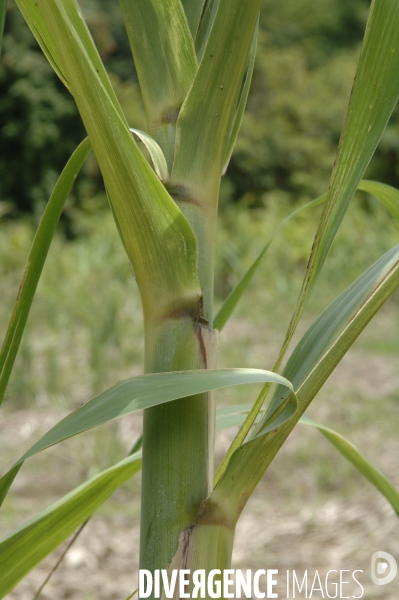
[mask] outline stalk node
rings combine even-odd
[[[161,116],[161,124],[164,125],[171,124],[175,124],[177,121],[180,110],[180,106],[179,108],[171,108],[164,112]]]
[[[191,196],[190,192],[185,186],[181,185],[168,185],[170,186],[165,186],[173,200],[178,204],[180,203],[185,204],[189,204],[197,206],[201,208],[205,209],[205,205],[197,199]]]

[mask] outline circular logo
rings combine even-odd
[[[393,556],[386,552],[380,551],[374,553],[371,560],[371,575],[373,583],[380,586],[385,585],[391,582],[395,577],[397,573],[397,565],[396,561]]]

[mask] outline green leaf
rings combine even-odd
[[[307,404],[311,401],[349,348],[380,307],[396,288],[399,284],[399,244],[389,251],[368,269],[328,306],[304,335],[293,351],[283,371],[284,376],[290,379],[299,397],[306,398]],[[267,419],[267,415],[280,401],[278,396],[286,394],[282,388],[277,389],[263,419]]]
[[[389,185],[374,181],[362,180],[358,186],[358,190],[364,191],[376,197],[385,207],[399,224],[399,190]]]
[[[124,115],[108,76],[96,46],[93,40],[88,27],[84,19],[79,5],[77,0],[60,0],[59,4],[63,7],[67,19],[75,31],[80,43],[83,47],[86,55],[101,82],[101,83],[119,116],[124,120]],[[54,36],[54,30],[50,29],[51,36]],[[48,1],[50,0],[44,0],[43,7]]]
[[[63,83],[69,89],[67,79],[62,69],[59,57],[51,36],[40,13],[37,9],[37,6],[29,0],[16,0],[16,3],[46,57],[56,73]]]
[[[49,431],[22,456],[14,465],[0,480],[0,499],[4,498],[11,484],[10,479],[10,471],[14,473],[14,478],[18,471],[17,467],[27,459],[47,448],[80,433],[109,421],[134,412],[174,400],[226,387],[245,384],[270,382],[282,384],[292,390],[290,382],[280,375],[266,371],[255,369],[223,369],[219,370],[206,370],[151,374],[122,381],[97,396],[70,414]]]
[[[324,202],[328,194],[324,194],[318,198],[305,204],[291,213],[279,224],[271,238],[268,241],[261,251],[258,256],[226,299],[216,316],[214,320],[214,327],[221,331],[233,312],[246,289],[250,283],[270,245],[282,227],[290,220],[299,213],[308,208],[316,206]]]
[[[206,0],[181,0],[182,5],[185,13],[192,37],[195,39],[200,21],[203,13],[204,7]]]
[[[273,431],[268,431],[268,424],[270,419],[289,397],[290,392],[278,385],[265,413],[251,435],[249,441],[240,446],[233,454],[222,477],[211,496],[209,502],[225,506],[230,518],[237,519],[248,498],[298,420],[341,359],[376,312],[399,285],[399,246],[396,246],[377,261],[350,286],[327,308],[307,331],[294,350],[282,374],[291,381],[298,399],[298,407],[292,418]]]
[[[201,61],[208,41],[209,37],[216,15],[219,5],[220,0],[206,0],[195,42],[196,49],[198,61]]]
[[[261,433],[258,435],[263,435],[277,429],[284,424],[291,420],[298,408],[298,401],[295,393],[292,391],[287,395],[281,396],[280,402],[275,404],[274,408],[267,413],[267,418],[262,427]],[[234,453],[241,448],[253,424],[257,421],[261,408],[256,401],[249,411],[238,432],[217,470],[214,477],[214,486],[216,486],[226,470],[230,460]]]
[[[132,600],[134,596],[138,593],[138,588],[133,592],[131,592],[133,593],[129,595],[125,600]]]
[[[243,80],[248,64],[248,59],[259,13],[259,0],[220,0],[216,15],[197,74],[179,114],[176,131],[176,153],[170,182],[178,188],[182,185],[191,201],[207,206],[216,201],[221,174],[239,102]]]
[[[143,143],[147,149],[149,153],[156,173],[159,179],[164,182],[168,180],[169,177],[168,168],[165,157],[160,147],[154,139],[146,133],[138,129],[130,128],[130,129]]]
[[[8,327],[0,355],[0,404],[2,402],[15,359],[27,320],[34,296],[57,224],[72,186],[91,148],[90,140],[86,138],[75,150],[61,174],[58,180],[44,212],[31,248],[12,315]]]
[[[249,62],[245,77],[244,83],[239,102],[234,122],[233,128],[231,133],[224,160],[222,174],[223,177],[227,170],[235,145],[242,121],[248,98],[254,67],[256,54],[259,23],[259,18],[258,20],[253,37],[249,58]]]
[[[399,492],[380,471],[371,464],[359,451],[351,442],[342,435],[326,426],[314,421],[305,415],[303,415],[300,420],[301,423],[317,428],[334,446],[368,481],[384,496],[392,506],[399,517]]]
[[[112,494],[118,488],[141,469],[141,453],[136,453],[90,479],[4,538],[0,542],[0,596],[7,594],[26,574],[73,533],[77,527],[86,521]]]
[[[104,78],[109,81],[104,67],[90,58],[95,51],[94,45],[88,37],[82,38],[80,28],[74,22],[81,19],[75,5],[69,0],[37,0],[37,6],[54,42],[71,89],[96,154],[130,260],[138,283],[146,317],[161,320],[165,319],[175,305],[177,296],[184,305],[184,311],[197,308],[201,293],[197,273],[197,241],[191,227],[141,153],[131,134],[127,123],[109,90],[110,84],[105,85]],[[93,47],[90,53],[86,47],[90,42]]]
[[[0,480],[0,506],[1,506],[11,486],[21,467],[22,463],[15,467],[14,467],[3,476]]]
[[[312,420],[307,415],[303,415],[299,421],[300,423],[317,428],[356,469],[385,496],[399,516],[399,492],[376,467],[362,455],[359,451],[349,440],[339,433],[326,426]],[[244,422],[246,414],[250,411],[252,405],[236,405],[218,409],[216,415],[216,428],[218,431],[232,427],[239,426]]]
[[[57,47],[51,27],[48,27],[48,22],[43,17],[37,3],[31,0],[16,0],[19,7],[30,28],[36,37],[44,53],[59,76],[66,86],[70,89],[67,79],[66,71],[62,64],[62,59],[58,51]],[[123,113],[102,63],[101,59],[92,38],[88,28],[84,20],[79,6],[76,0],[62,0],[62,5],[68,18],[73,26],[86,54],[88,59],[94,67],[99,78],[115,108],[119,113],[122,118]]]
[[[182,4],[180,0],[134,0],[119,0],[123,15],[138,75],[145,108],[150,135],[156,138],[163,150],[170,165],[173,159],[174,143],[174,128],[181,107],[197,71],[197,60],[192,39]]]
[[[399,96],[399,45],[397,41],[397,33],[399,26],[399,3],[395,0],[373,0],[367,25],[364,42],[350,101],[346,120],[341,137],[336,161],[332,175],[329,193],[315,238],[300,295],[283,347],[283,353],[290,341],[343,218],[349,203],[375,150]]]

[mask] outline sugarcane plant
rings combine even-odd
[[[64,169],[46,207],[31,250],[0,355],[0,398],[4,395],[46,256],[67,196],[87,156],[92,148],[100,167],[114,220],[141,296],[145,335],[144,375],[118,382],[67,416],[37,441],[0,479],[0,498],[2,503],[24,462],[35,454],[70,437],[111,420],[144,409],[143,435],[127,457],[84,483],[0,541],[0,596],[4,596],[37,564],[85,522],[114,491],[142,468],[142,492],[140,568],[150,572],[182,569],[226,570],[230,566],[235,526],[252,492],[298,421],[316,427],[383,494],[399,515],[399,494],[392,484],[343,436],[305,416],[305,410],[362,330],[399,284],[399,246],[394,247],[371,266],[322,312],[293,350],[281,374],[279,369],[352,196],[358,188],[376,196],[399,222],[399,192],[388,185],[361,180],[399,96],[399,5],[397,0],[373,0],[352,93],[328,192],[309,205],[324,204],[299,296],[282,348],[270,370],[248,369],[217,369],[218,337],[268,250],[270,240],[214,318],[213,306],[215,234],[220,182],[231,157],[247,100],[255,58],[260,0],[119,0],[140,84],[148,124],[147,133],[130,129],[76,0],[15,0],[53,69],[74,98],[89,136],[77,148]],[[251,406],[215,412],[212,391],[225,386],[263,382],[264,388]],[[214,474],[214,432],[216,428],[239,425],[237,436]],[[150,160],[144,156],[135,139],[144,141]],[[2,23],[6,3],[2,0]]]

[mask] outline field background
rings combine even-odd
[[[355,0],[348,9],[346,0],[265,2],[256,70],[247,114],[230,170],[222,184],[215,281],[217,308],[287,213],[326,190],[348,98],[368,2]],[[37,438],[73,409],[119,379],[142,373],[143,338],[139,295],[107,208],[93,159],[73,191],[49,255],[5,399],[0,427],[0,471],[5,471]],[[368,600],[398,600],[399,578],[384,588],[370,584],[370,558],[378,549],[392,553],[399,561],[399,524],[389,504],[351,467],[319,433],[299,424],[261,482],[238,524],[233,567],[318,572],[323,576],[330,569],[364,570],[359,577]],[[0,149],[0,335],[5,332],[36,225],[49,192],[71,148],[61,143],[74,117],[69,101],[52,81],[11,5],[0,72],[0,111],[5,116]],[[398,486],[399,296],[397,292],[376,316],[316,398],[307,414],[344,434]],[[221,336],[219,367],[272,367],[298,294],[320,212],[318,208],[301,213],[278,234],[255,278]],[[140,476],[136,476],[109,500],[87,526],[40,597],[49,600],[123,600],[136,588],[138,561]],[[0,516],[0,537],[91,476],[122,458],[140,433],[141,415],[133,415],[76,437],[30,460],[17,478]],[[297,333],[296,341],[329,302],[383,253],[399,242],[399,227],[374,198],[359,193],[353,200]],[[84,3],[131,124],[145,128],[134,75],[126,76],[126,54],[112,2]],[[395,113],[367,175],[398,186],[399,120]],[[56,551],[7,597],[11,600],[31,600],[60,553]],[[258,389],[248,386],[216,394],[218,406],[252,401]],[[217,435],[218,461],[235,433],[231,430]],[[15,166],[5,172],[7,153],[16,141],[24,145],[17,147]],[[83,134],[78,125],[70,131],[80,139]],[[14,100],[6,105],[4,91]]]

